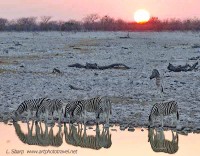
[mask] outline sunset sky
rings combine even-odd
[[[20,17],[36,16],[38,17],[46,15],[52,16],[54,20],[66,20],[73,19],[80,20],[87,15],[93,13],[97,13],[101,16],[106,15],[116,18],[121,18],[125,20],[129,20],[129,21],[133,20],[133,15],[135,11],[142,8],[147,10],[150,12],[151,16],[155,16],[159,18],[159,19],[174,18],[184,19],[189,18],[193,18],[195,17],[200,18],[200,0],[0,0],[0,17],[11,19],[14,19]]]

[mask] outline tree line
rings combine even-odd
[[[199,31],[200,29],[200,21],[198,18],[182,20],[176,19],[172,19],[160,20],[156,17],[152,17],[148,22],[144,23],[129,22],[125,21],[122,19],[115,19],[111,17],[106,15],[106,16],[101,17],[97,14],[91,14],[89,15],[88,15],[80,21],[73,20],[63,21],[58,21],[52,20],[52,16],[43,16],[39,18],[35,17],[27,17],[19,18],[15,20],[9,20],[4,18],[0,18],[0,31]]]

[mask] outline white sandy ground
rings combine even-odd
[[[192,64],[200,60],[188,60],[193,57],[200,56],[200,33],[194,32],[144,32],[130,33],[130,38],[126,39],[119,38],[127,35],[127,32],[88,32],[68,33],[52,32],[26,33],[6,32],[0,34],[0,119],[3,120],[8,113],[16,109],[21,102],[28,99],[43,97],[56,98],[60,98],[64,101],[95,97],[98,95],[102,96],[107,95],[111,97],[113,114],[110,120],[113,123],[119,124],[125,127],[130,126],[142,126],[146,127],[148,124],[148,117],[152,106],[155,102],[162,101],[166,101],[174,99],[178,102],[180,115],[180,121],[177,128],[180,130],[183,129],[190,131],[200,130],[200,69],[196,71],[175,73],[167,71],[167,66],[169,62],[176,65],[188,63]],[[132,68],[128,70],[111,69],[107,70],[93,70],[73,68],[67,66],[75,63],[85,64],[86,62],[91,63],[96,63],[99,65],[108,65],[114,63],[122,63]],[[151,72],[154,68],[158,69],[163,77],[165,94],[162,100],[158,97],[154,80],[149,79]],[[52,74],[53,68],[58,68],[64,74]],[[68,86],[71,85],[85,90],[73,90]],[[94,116],[88,115],[88,121],[93,122]],[[171,121],[167,119],[165,125],[169,126]]]

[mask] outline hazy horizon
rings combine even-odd
[[[168,1],[162,0],[139,0],[141,1],[133,0],[94,0],[82,0],[81,3],[77,0],[69,1],[71,0],[42,0],[38,1],[34,0],[8,0],[4,1],[0,0],[0,17],[10,19],[14,19],[22,17],[28,17],[32,16],[36,17],[45,16],[52,16],[52,20],[68,20],[72,19],[79,20],[83,19],[86,15],[90,14],[95,13],[99,14],[101,16],[108,15],[114,18],[120,18],[129,21],[133,21],[133,15],[135,11],[142,8],[148,10],[152,16],[157,17],[162,20],[162,19],[175,18],[183,20],[190,18],[200,18],[200,8],[196,7],[200,5],[200,1],[196,0],[190,1],[192,0],[166,0]]]

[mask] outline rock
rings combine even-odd
[[[120,125],[120,130],[123,131],[126,129],[125,127],[121,127]]]
[[[181,125],[177,125],[176,129],[179,131],[181,131],[185,128]]]
[[[128,131],[133,132],[136,130],[132,127],[130,127],[129,126]]]

